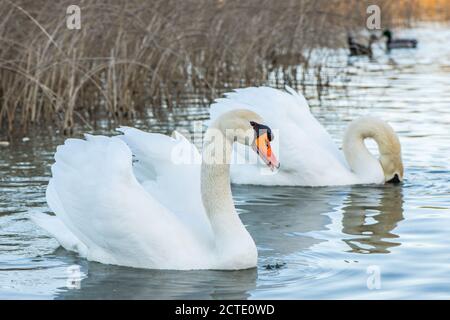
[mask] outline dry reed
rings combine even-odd
[[[335,48],[345,45],[345,35],[350,30],[361,29],[365,24],[367,1],[353,0],[180,0],[80,1],[82,30],[70,30],[66,28],[66,8],[74,1],[5,0],[0,3],[0,123],[0,135],[10,135],[16,132],[26,132],[31,126],[54,125],[66,134],[72,134],[75,124],[94,125],[98,119],[108,119],[118,123],[147,114],[148,110],[156,110],[163,105],[170,109],[182,105],[188,93],[198,93],[204,97],[204,102],[208,103],[227,88],[267,83],[270,73],[276,70],[283,70],[280,85],[297,80],[297,66],[304,70],[314,67],[320,79],[321,65],[310,67],[310,53],[317,48]],[[384,25],[413,20],[418,15],[410,8],[416,8],[416,0],[413,5],[384,0],[376,1],[382,8]]]

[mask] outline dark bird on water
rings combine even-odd
[[[369,39],[368,45],[364,45],[355,41],[353,37],[349,35],[348,38],[348,44],[350,52],[350,56],[368,56],[370,59],[373,56],[372,47],[373,42],[377,39],[375,35],[371,35]]]
[[[416,48],[418,43],[419,42],[415,39],[399,38],[393,38],[393,34],[390,29],[385,29],[382,36],[386,37],[386,46],[387,50],[389,50],[399,48]]]

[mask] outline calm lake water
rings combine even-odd
[[[44,195],[56,146],[63,138],[50,138],[46,132],[9,147],[0,147],[0,299],[88,299],[109,298],[170,299],[182,298],[219,299],[297,298],[330,299],[450,298],[450,45],[450,27],[428,25],[405,31],[401,35],[416,37],[420,41],[418,50],[397,50],[388,55],[378,47],[373,62],[363,58],[350,60],[349,72],[359,75],[345,90],[334,88],[323,94],[324,104],[311,109],[339,145],[348,122],[362,115],[371,114],[389,121],[400,136],[405,166],[405,183],[397,186],[356,186],[309,188],[295,188],[234,186],[233,191],[236,205],[242,219],[257,243],[259,254],[258,268],[251,270],[231,272],[205,271],[186,272],[145,270],[104,265],[87,261],[58,247],[57,242],[27,219],[31,211],[49,212]],[[170,126],[188,126],[190,118],[179,114]],[[366,283],[378,273],[380,277],[379,290]],[[77,269],[82,282],[77,283]],[[311,104],[318,105],[313,98]]]

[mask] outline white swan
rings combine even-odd
[[[78,253],[89,260],[110,264],[144,268],[165,269],[242,269],[256,267],[257,253],[255,243],[236,213],[231,194],[229,171],[229,164],[223,160],[230,158],[233,142],[253,144],[255,149],[272,168],[278,164],[271,150],[267,132],[255,132],[255,126],[263,122],[260,116],[248,110],[234,110],[220,116],[206,131],[203,160],[196,148],[178,133],[172,138],[164,135],[147,133],[131,128],[120,128],[124,135],[112,137],[86,135],[86,140],[68,139],[63,146],[58,146],[46,195],[48,204],[57,216],[35,214],[33,220],[55,237],[64,248]],[[224,134],[233,128],[235,135]]]
[[[287,92],[267,87],[251,87],[243,89],[237,89],[233,92],[227,93],[224,98],[219,99],[210,107],[211,119],[215,119],[225,112],[235,109],[244,108],[252,110],[262,116],[275,133],[275,138],[272,145],[283,165],[275,175],[267,175],[261,174],[257,166],[253,166],[238,164],[231,164],[231,179],[234,184],[246,184],[308,186],[315,186],[361,184],[393,182],[400,182],[403,178],[403,168],[400,143],[396,133],[385,121],[372,117],[363,117],[352,122],[347,129],[343,142],[343,152],[335,145],[330,136],[311,113],[305,97],[286,86]],[[377,142],[380,155],[380,160],[370,154],[364,143],[365,138],[372,138]],[[235,151],[239,160],[245,154],[245,147],[236,145]],[[253,157],[252,162],[259,160],[252,155],[246,154],[247,159]]]

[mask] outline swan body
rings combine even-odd
[[[272,145],[283,164],[276,174],[265,174],[261,167],[244,164],[249,158],[251,163],[258,160],[254,154],[247,155],[245,146],[235,145],[233,159],[238,159],[231,165],[231,179],[234,184],[307,186],[318,186],[364,184],[379,184],[393,180],[403,180],[403,169],[400,142],[394,131],[385,121],[372,117],[363,117],[352,122],[345,133],[343,151],[338,148],[328,133],[312,114],[305,98],[294,90],[288,87],[283,91],[268,87],[251,87],[237,90],[226,94],[224,98],[217,99],[211,107],[211,119],[215,119],[225,112],[239,108],[244,108],[254,111],[263,117],[275,133]],[[381,157],[377,159],[369,152],[364,144],[366,138],[373,138],[378,144]]]
[[[56,216],[37,214],[32,217],[35,222],[54,236],[65,249],[73,251],[89,260],[110,264],[142,268],[188,270],[193,269],[242,269],[256,267],[257,253],[255,243],[236,213],[231,196],[229,172],[229,163],[212,163],[203,160],[197,149],[180,134],[175,133],[173,137],[145,132],[133,128],[121,127],[122,135],[111,137],[86,135],[86,140],[70,139],[57,148],[51,177],[46,193],[47,203]],[[258,115],[250,111],[236,110],[223,115],[212,124],[206,133],[205,151],[215,147],[227,154],[232,151],[233,138],[224,136],[224,128],[251,130],[250,121],[263,121]],[[223,137],[221,142],[207,140],[212,135]],[[237,141],[246,143],[238,134]]]

